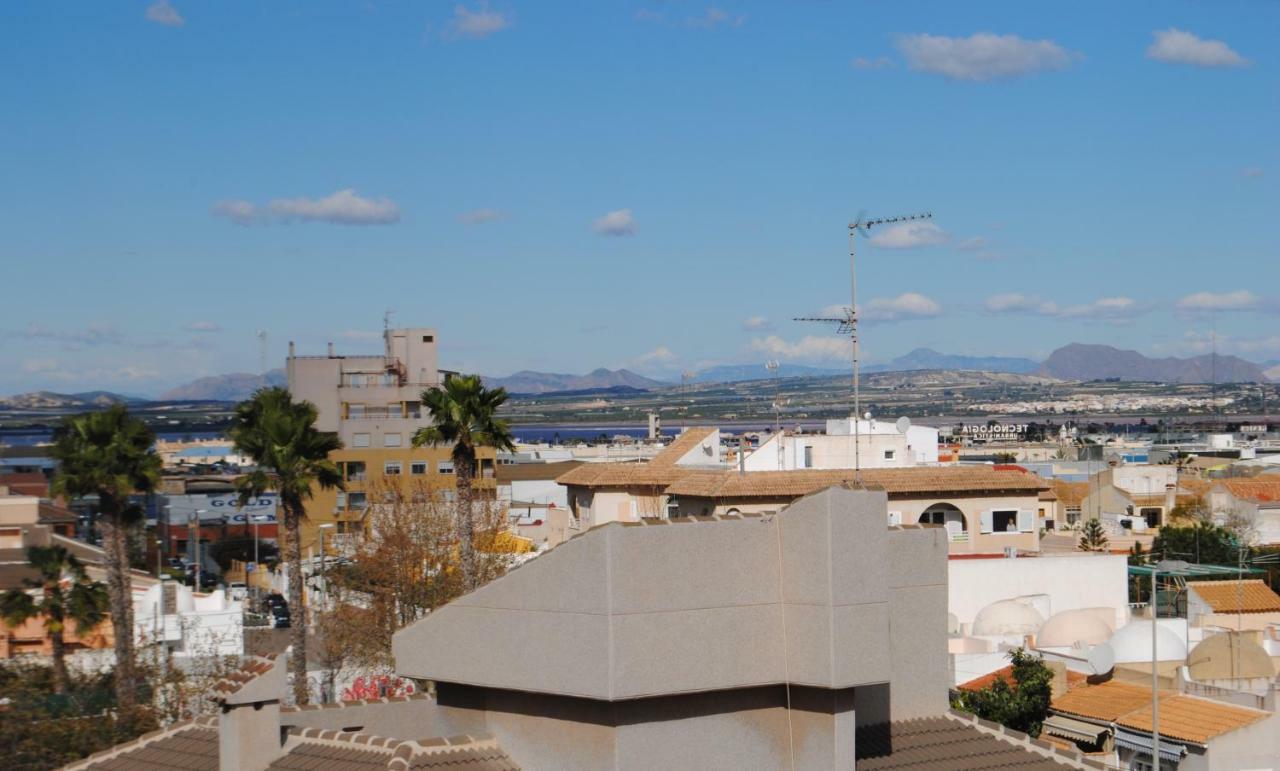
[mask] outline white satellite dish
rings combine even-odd
[[[1115,665],[1115,652],[1108,643],[1101,643],[1093,647],[1089,652],[1087,658],[1088,667],[1093,675],[1103,675],[1111,671]]]
[[[900,434],[906,434],[912,424],[910,418],[906,416],[901,416],[896,422],[896,428]]]

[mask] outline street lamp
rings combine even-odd
[[[200,592],[202,574],[200,548],[200,515],[208,512],[204,509],[193,509],[190,514],[189,523],[192,534],[191,542],[192,546],[191,551],[193,556],[195,568],[194,575],[195,581],[193,591]]]
[[[268,515],[251,515],[250,518],[253,524],[254,534],[254,571],[257,575],[261,570],[261,565],[259,557],[259,524],[263,521],[269,521]],[[254,583],[256,588],[258,583],[256,574]],[[255,591],[255,597],[257,596]]]
[[[325,560],[324,537],[325,530],[334,528],[335,524],[331,522],[319,524],[318,529],[320,560],[320,574],[321,588],[320,592],[322,605],[327,602],[327,578],[325,575]]]
[[[1160,767],[1159,743],[1160,739],[1159,720],[1157,649],[1158,615],[1158,573],[1184,574],[1190,566],[1185,560],[1162,560],[1152,566],[1152,593],[1151,597],[1152,619],[1152,723],[1152,771],[1159,771]]]
[[[156,560],[157,568],[157,579],[160,580],[163,576],[162,569],[162,556],[161,545],[163,544],[163,540],[159,538],[155,538],[155,543],[157,550],[157,556]]]

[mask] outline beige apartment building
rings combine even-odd
[[[295,399],[309,401],[319,409],[316,424],[318,430],[337,433],[344,447],[330,456],[343,472],[346,491],[316,489],[307,505],[307,520],[302,523],[301,546],[304,551],[318,547],[318,531],[321,525],[336,525],[328,534],[337,540],[364,529],[368,489],[382,477],[399,475],[434,489],[451,490],[455,485],[449,447],[412,447],[413,435],[431,421],[421,404],[422,392],[440,384],[448,373],[438,369],[438,342],[434,328],[404,328],[384,330],[382,353],[370,355],[337,355],[331,342],[325,355],[299,356],[290,342],[286,371],[288,388]],[[493,454],[482,452],[476,488],[493,489]]]

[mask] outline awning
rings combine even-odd
[[[1152,737],[1150,733],[1137,733],[1118,727],[1116,727],[1115,741],[1118,746],[1141,752],[1149,756],[1151,755]],[[1186,754],[1186,747],[1180,744],[1171,743],[1161,739],[1159,747],[1161,759],[1176,762],[1180,761]]]
[[[1074,741],[1098,744],[1104,735],[1109,731],[1108,727],[1102,726],[1055,714],[1047,717],[1043,723],[1043,731],[1052,735]]]

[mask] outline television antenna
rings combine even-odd
[[[260,329],[255,333],[259,340],[259,374],[265,377],[267,369],[268,332],[264,329]]]
[[[783,470],[783,442],[780,429],[780,412],[782,405],[780,398],[779,377],[781,363],[777,360],[767,360],[764,366],[771,373],[773,384],[773,395],[772,406],[775,416],[775,440],[778,444],[778,457],[779,463],[778,470]]]
[[[388,309],[384,311],[383,319],[384,333],[390,329],[391,319],[396,313],[395,309]]]
[[[870,239],[870,229],[883,225],[890,225],[932,219],[931,212],[871,219],[867,219],[864,211],[859,213],[855,221],[848,225],[849,251],[851,274],[851,304],[843,309],[840,316],[816,317],[799,317],[792,320],[799,321],[837,324],[837,334],[850,336],[852,344],[852,380],[853,402],[852,416],[854,440],[854,461],[855,481],[860,483],[860,422],[864,417],[861,410],[860,384],[859,341],[857,326],[857,288],[855,247],[856,233]]]

